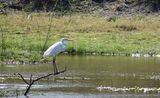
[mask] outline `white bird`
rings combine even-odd
[[[28,20],[32,20],[32,13],[29,13],[27,17]]]
[[[140,57],[142,55],[138,53],[134,53],[136,54],[131,54],[131,57]]]
[[[66,38],[62,38],[61,40],[55,43],[51,46],[44,52],[43,57],[46,58],[49,56],[53,56],[53,60],[52,64],[53,62],[54,73],[58,73],[58,69],[55,62],[56,57],[59,53],[64,52],[67,47],[68,43],[69,40],[70,42],[70,40]]]

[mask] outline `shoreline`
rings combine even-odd
[[[155,54],[151,55],[147,54],[141,54],[137,53],[133,54],[111,54],[107,53],[103,54],[96,53],[92,53],[80,54],[82,55],[78,54],[71,54],[65,53],[59,56],[67,56],[65,55],[72,56],[105,56],[110,57],[110,56],[114,57],[118,56],[119,57],[124,57],[139,58],[160,58],[160,54]],[[0,61],[0,65],[30,65],[41,64],[52,63],[52,61],[48,59],[49,60],[42,59],[39,61],[36,60],[32,61],[27,60],[25,61],[21,60],[7,59],[3,60],[5,61]]]

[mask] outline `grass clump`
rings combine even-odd
[[[27,14],[22,12],[12,12],[7,15],[0,15],[1,20],[0,24],[1,30],[0,38],[2,39],[0,45],[2,46],[0,52],[2,57],[10,59],[12,58],[17,59],[21,59],[26,58],[32,61],[36,60],[40,60],[42,58],[43,48],[44,50],[62,37],[66,37],[75,40],[69,43],[69,46],[67,50],[69,53],[74,52],[81,54],[88,53],[95,53],[128,54],[137,52],[146,54],[151,52],[156,54],[160,54],[160,42],[159,44],[160,38],[160,16],[144,16],[120,17],[116,17],[116,21],[109,21],[104,17],[96,15],[88,14],[74,14],[70,15],[58,16],[52,13],[32,13],[32,19],[27,19]],[[44,45],[47,37],[47,42],[44,48]],[[5,36],[1,34],[5,34]],[[52,18],[52,23],[51,21]],[[5,41],[5,46],[4,44]]]

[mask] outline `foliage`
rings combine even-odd
[[[104,17],[98,16],[94,14],[76,14],[61,16],[57,16],[53,14],[47,13],[32,13],[32,20],[27,19],[27,14],[20,12],[13,12],[15,13],[10,13],[6,16],[4,15],[0,15],[1,20],[0,25],[2,29],[0,32],[0,36],[1,40],[4,39],[0,44],[1,48],[1,57],[4,56],[5,58],[22,60],[26,58],[31,61],[40,60],[42,56],[41,52],[46,39],[47,33],[50,32],[48,42],[46,44],[45,49],[61,38],[66,37],[75,41],[70,42],[67,51],[71,53],[76,52],[81,54],[90,53],[98,53],[121,54],[127,54],[134,53],[138,52],[144,54],[148,53],[155,54],[160,54],[160,42],[159,44],[160,39],[159,35],[160,35],[160,16],[144,16],[122,17],[116,17],[116,21],[109,21]],[[53,17],[51,23],[51,16]],[[6,52],[2,52],[3,49]],[[50,26],[50,31],[48,30]],[[5,34],[4,36],[1,34]]]
[[[7,6],[3,3],[0,3],[0,9],[2,9],[6,7]]]
[[[91,12],[97,10],[102,10],[109,12],[107,11],[115,12],[113,11],[119,12],[126,11],[129,13],[133,13],[131,10],[132,7],[134,11],[135,12],[139,12],[143,13],[143,12],[147,13],[152,12],[158,12],[160,9],[160,1],[158,0],[5,0],[0,1],[3,3],[0,3],[0,8],[4,8],[4,6],[10,8],[18,10],[23,10],[28,12],[33,11],[37,12],[38,11],[52,11],[69,12],[73,11],[75,12],[79,11],[84,12]]]
[[[25,4],[24,9],[26,11],[33,11],[38,10],[36,11],[40,10],[53,11],[51,10],[63,11],[61,12],[66,11],[73,10],[74,6],[80,2],[80,0],[40,0],[42,1],[36,0],[21,0],[20,3],[22,3],[24,6]]]

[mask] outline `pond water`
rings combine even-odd
[[[48,98],[52,97],[61,98],[90,98],[98,98],[96,97],[103,98],[160,98],[160,58],[137,58],[121,56],[57,56],[57,63],[59,70],[63,70],[66,65],[67,69],[66,72],[57,76],[52,76],[48,78],[42,80],[35,83],[31,89],[29,96],[32,98]],[[0,65],[0,97],[12,97],[25,98],[23,95],[27,85],[17,76],[13,73],[20,73],[26,78],[24,79],[29,79],[30,75],[33,74],[33,77],[37,77],[53,72],[53,68],[51,63],[46,64],[22,65]]]

